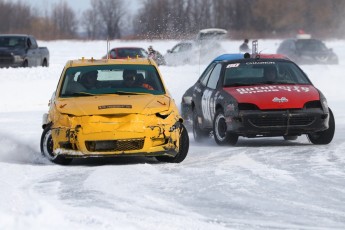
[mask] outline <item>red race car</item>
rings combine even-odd
[[[208,136],[212,131],[216,143],[220,145],[228,144],[233,145],[237,143],[239,136],[248,137],[264,137],[281,136],[288,140],[295,140],[299,136],[305,133],[313,144],[327,144],[332,141],[335,129],[334,117],[325,97],[311,82],[304,72],[293,62],[281,55],[270,54],[260,55],[226,54],[218,57],[211,62],[194,85],[186,91],[182,99],[181,110],[183,118],[191,122],[195,140],[199,141]]]
[[[110,59],[118,59],[135,58],[146,58],[148,57],[148,53],[145,49],[138,47],[118,47],[110,50],[108,54]],[[107,59],[107,55],[106,55],[102,57],[104,58],[102,59]]]

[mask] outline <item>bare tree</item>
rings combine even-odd
[[[94,10],[99,14],[101,20],[105,26],[106,34],[109,39],[113,39],[122,37],[121,36],[120,26],[121,18],[125,15],[124,4],[123,6],[124,1],[120,0],[91,0],[92,5]]]
[[[197,31],[204,28],[213,27],[214,25],[214,19],[212,16],[213,1],[211,0],[192,0],[190,1],[191,11],[191,15],[192,27],[192,31]]]
[[[65,3],[65,1],[59,3],[53,8],[51,17],[51,21],[52,23],[55,27],[56,28],[55,35],[60,38],[72,38],[76,36],[78,27],[77,28],[78,23],[76,18],[75,13],[69,6],[66,1]]]
[[[94,10],[96,8],[95,3],[95,1],[92,1],[91,4],[92,9],[86,10],[83,14],[83,20],[81,21],[81,25],[85,30],[87,34],[87,37],[91,39],[95,39],[102,38],[102,35],[104,35],[105,26],[101,23],[101,19],[99,14]]]
[[[22,33],[26,33],[31,30],[30,26],[32,17],[31,12],[30,6],[20,1],[15,3],[5,1],[1,0],[0,3],[0,32],[13,33],[21,32]]]

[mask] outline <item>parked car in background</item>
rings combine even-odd
[[[282,42],[277,49],[277,53],[283,54],[287,56],[292,60],[299,64],[338,64],[338,58],[331,48],[327,48],[327,46],[321,40],[315,39],[310,36],[303,35],[296,38],[287,39]]]
[[[154,157],[159,161],[164,162],[179,163],[183,161],[187,155],[189,147],[189,139],[187,131],[173,99],[166,89],[161,75],[156,63],[146,58],[137,58],[120,60],[109,59],[108,61],[91,59],[72,60],[67,62],[62,73],[55,92],[50,101],[50,107],[48,113],[43,116],[43,130],[40,145],[42,154],[51,161],[58,164],[68,164],[75,158],[109,157],[122,156],[141,156]]]
[[[45,47],[38,47],[37,42],[33,35],[13,34],[2,34],[0,37],[0,67],[23,67],[42,66],[46,67],[49,66],[49,50]]]
[[[215,57],[225,52],[221,45],[219,41],[224,38],[228,31],[222,29],[214,28],[210,28],[208,29],[204,29],[199,31],[194,40],[190,40],[182,41],[177,44],[171,49],[167,50],[167,52],[164,56],[165,61],[167,65],[177,65],[190,64],[207,63],[211,61]]]
[[[147,58],[148,56],[148,52],[144,49],[140,47],[118,47],[110,50],[108,54],[110,59],[117,59],[136,58]],[[106,59],[107,57],[107,55],[106,55],[101,58]]]
[[[240,54],[226,54],[218,57],[211,62],[194,85],[188,89],[182,97],[181,108],[182,118],[191,121],[194,139],[200,141],[212,133],[217,144],[222,145],[228,144],[233,146],[237,143],[239,136],[251,138],[281,136],[286,140],[293,140],[305,133],[312,144],[327,144],[332,141],[335,129],[334,117],[325,97],[311,82],[304,72],[292,61],[279,54],[262,54],[253,56]]]

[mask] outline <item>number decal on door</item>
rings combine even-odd
[[[211,108],[214,103],[211,97],[212,95],[212,91],[210,90],[205,90],[202,96],[202,100],[201,104],[203,116],[205,120],[210,121],[211,121],[212,117],[212,113]]]

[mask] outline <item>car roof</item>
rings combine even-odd
[[[243,59],[245,54],[240,53],[236,53],[234,54],[224,54],[217,57],[212,61],[229,61]],[[256,54],[250,56],[254,58],[267,59],[280,59],[289,60],[285,55],[279,54]]]
[[[117,49],[145,49],[141,47],[115,47],[110,50]]]
[[[152,65],[156,66],[155,62],[150,59],[144,58],[139,58],[119,59],[92,59],[94,58],[89,59],[81,58],[83,59],[70,60],[66,63],[66,67],[74,67],[87,66],[106,65],[126,65],[124,64],[133,65]]]
[[[229,61],[233,60],[242,59],[244,58],[244,54],[238,53],[236,54],[224,54],[219,56],[214,59],[214,61]]]
[[[203,29],[198,32],[201,33],[217,33],[226,34],[227,32],[227,30],[219,28],[205,28],[207,29]]]
[[[0,34],[0,37],[30,37],[30,35],[24,34]]]
[[[289,38],[284,40],[281,42],[291,41],[295,41],[293,42],[300,41],[317,41],[322,42],[322,40],[315,38]]]

